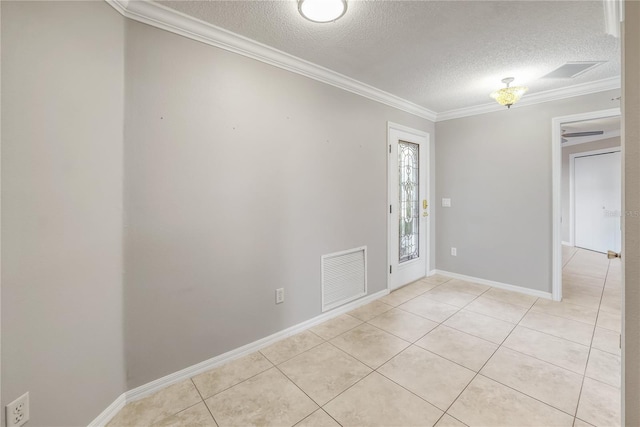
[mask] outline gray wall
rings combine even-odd
[[[620,91],[610,91],[544,103],[436,123],[437,144],[436,157],[436,196],[437,200],[436,263],[438,269],[547,292],[551,291],[552,192],[551,187],[551,121],[553,117],[618,107],[620,102],[612,102],[611,98],[619,95]],[[442,208],[439,200],[444,197],[452,199],[452,208]],[[457,247],[457,258],[450,255],[450,247]]]
[[[312,318],[321,313],[320,255],[367,244],[369,293],[386,289],[386,125],[391,121],[433,133],[431,122],[295,74],[135,22],[127,22],[126,67],[125,202],[126,221],[126,347],[129,389]],[[285,287],[286,303],[275,306],[274,290]]]
[[[620,147],[621,141],[620,137],[616,137],[565,147],[562,148],[562,175],[561,179],[562,219],[562,242],[570,242],[570,230],[571,226],[570,209],[570,156],[574,154],[615,147]]]
[[[640,351],[640,2],[626,1],[625,6],[625,21],[623,27],[623,86],[624,90],[622,110],[623,171],[623,210],[626,214],[623,218],[623,252],[622,256],[623,266],[624,292],[623,297],[622,363],[623,419],[622,426],[640,426],[640,359],[638,355]]]
[[[123,339],[122,265],[123,95],[123,18],[104,2],[2,2],[2,8],[2,397],[2,407],[26,391],[31,393],[31,426],[61,426],[86,425],[125,391]]]

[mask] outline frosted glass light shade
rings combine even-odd
[[[497,101],[500,105],[507,106],[508,108],[520,99],[528,89],[527,87],[520,86],[518,87],[507,87],[497,90],[490,94],[491,97]]]
[[[331,22],[336,20],[344,15],[347,9],[347,4],[346,0],[298,0],[298,8],[301,15],[312,22],[322,23]]]

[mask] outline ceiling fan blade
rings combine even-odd
[[[598,135],[602,135],[605,131],[585,131],[583,132],[582,132],[565,133],[561,135],[563,138],[574,137],[581,137]]]

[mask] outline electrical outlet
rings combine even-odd
[[[276,304],[279,304],[284,302],[284,288],[280,288],[276,289]]]
[[[453,247],[451,247],[451,256],[457,256],[457,248]]]
[[[6,406],[6,413],[7,427],[18,427],[24,425],[29,419],[29,394],[28,392],[23,395]]]

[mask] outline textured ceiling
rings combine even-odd
[[[508,76],[515,77],[514,85],[529,86],[528,94],[620,76],[620,40],[605,34],[603,5],[601,1],[349,1],[346,15],[334,23],[316,24],[306,20],[298,14],[296,1],[203,1],[181,0],[158,2],[166,6],[335,71],[393,94],[439,113],[460,108],[490,103],[489,93],[502,86],[501,79]],[[573,79],[540,79],[546,74],[569,61],[608,61],[604,64]]]

